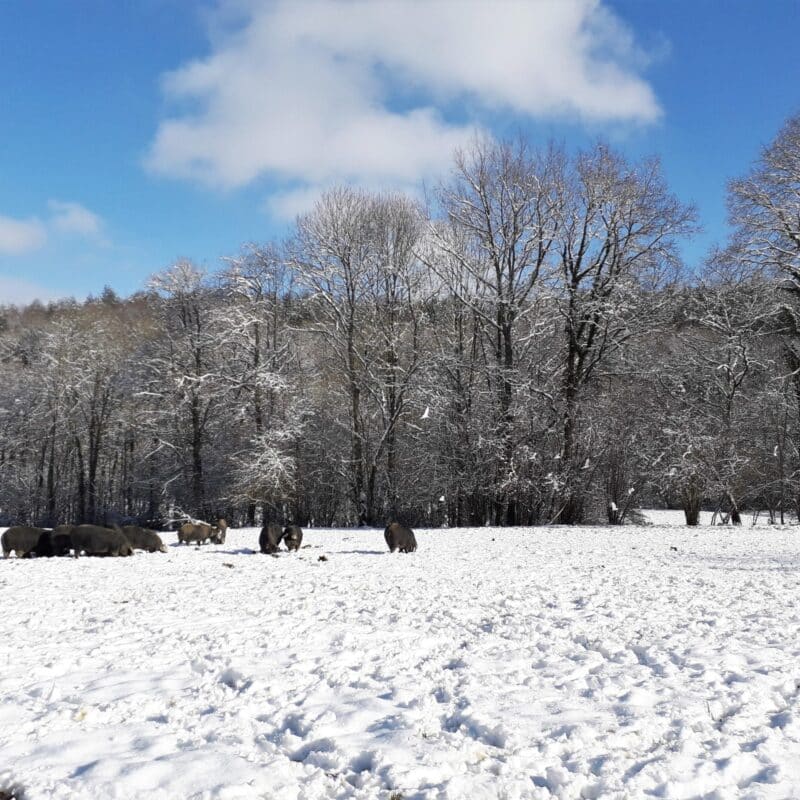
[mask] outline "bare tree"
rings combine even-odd
[[[788,119],[773,141],[763,149],[750,172],[742,178],[730,182],[728,189],[729,218],[735,230],[728,250],[729,257],[748,265],[753,271],[766,273],[776,280],[773,302],[776,310],[775,334],[781,337],[786,373],[794,389],[795,412],[800,420],[800,113]],[[796,503],[800,510],[800,497]]]
[[[795,292],[800,292],[800,114],[790,117],[773,142],[762,150],[760,157],[748,175],[729,184],[728,202],[731,221],[735,227],[735,243],[740,257],[745,258],[758,267],[768,266],[777,274],[789,280]]]
[[[560,487],[557,493],[555,521],[568,524],[581,521],[583,513],[583,466],[588,455],[579,448],[582,393],[602,364],[634,336],[646,334],[651,324],[648,303],[659,300],[659,292],[676,277],[679,264],[676,244],[679,237],[692,231],[694,212],[670,194],[656,158],[632,165],[601,143],[565,165],[559,179],[559,200],[557,212],[559,275],[554,283],[558,310],[564,324],[563,367],[561,391],[563,410]]]
[[[210,447],[216,416],[221,410],[222,399],[230,388],[221,373],[217,349],[220,331],[218,318],[212,313],[211,292],[205,281],[205,273],[188,261],[178,261],[171,268],[151,278],[151,286],[157,294],[158,315],[161,331],[149,360],[150,373],[147,387],[139,395],[150,400],[152,409],[151,426],[156,442],[154,453],[164,449],[173,454],[177,467],[183,475],[188,496],[179,499],[179,505],[191,507],[197,516],[204,517],[212,511],[206,491],[207,479],[205,461],[211,455]]]
[[[346,424],[350,441],[349,456],[341,461],[350,487],[351,498],[361,523],[374,523],[379,505],[378,477],[383,477],[388,504],[394,503],[394,480],[397,428],[407,404],[408,391],[418,367],[419,292],[422,286],[414,248],[422,230],[420,209],[408,199],[397,196],[378,196],[347,188],[337,188],[324,194],[313,211],[299,219],[291,257],[299,283],[311,293],[313,323],[309,329],[324,339],[336,369],[327,375],[339,382],[347,398]]]
[[[557,229],[555,184],[554,178],[563,155],[553,148],[543,153],[531,152],[524,140],[511,143],[478,138],[468,150],[456,152],[451,180],[441,186],[437,196],[444,222],[430,226],[430,245],[425,251],[425,261],[438,276],[451,294],[469,309],[473,320],[478,323],[488,346],[487,377],[495,395],[494,426],[500,450],[495,461],[495,483],[500,486],[510,475],[516,446],[514,412],[515,394],[521,386],[519,359],[523,339],[519,329],[531,330],[536,309],[534,290],[544,278]],[[496,498],[495,521],[512,524],[516,518],[515,502],[512,492],[499,491]]]
[[[287,297],[291,290],[291,277],[282,254],[275,245],[259,246],[251,244],[245,247],[239,256],[228,259],[228,269],[220,276],[224,303],[215,313],[221,364],[221,375],[228,385],[226,413],[230,421],[227,440],[233,471],[232,499],[246,503],[248,524],[255,525],[257,504],[262,505],[262,519],[272,518],[276,507],[286,498],[294,495],[297,466],[292,449],[302,430],[302,413],[292,379],[297,366],[293,363],[286,313]],[[301,518],[302,514],[296,506],[292,518]]]

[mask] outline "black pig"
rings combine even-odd
[[[0,538],[4,557],[8,558],[13,550],[18,558],[23,558],[28,557],[32,554],[37,553],[37,547],[41,537],[49,532],[42,528],[38,528],[29,526],[20,525],[14,526],[5,531]],[[44,556],[48,553],[42,553]]]
[[[122,531],[128,540],[132,548],[146,551],[147,552],[168,552],[160,537],[156,532],[149,529],[145,529],[138,526],[123,526]]]
[[[259,545],[262,553],[271,554],[277,552],[281,541],[283,537],[283,533],[280,526],[276,523],[269,523],[262,528],[259,538]]]
[[[416,551],[417,547],[415,536],[412,530],[403,526],[396,522],[392,522],[385,529],[384,536],[391,553],[398,549],[402,553],[408,553]]]
[[[129,556],[134,553],[130,543],[122,531],[118,529],[111,529],[93,525],[80,525],[72,528],[70,534],[72,549],[76,558],[84,551],[87,555],[104,556]]]
[[[71,547],[71,542],[69,534],[57,529],[56,530],[43,532],[39,538],[35,551],[37,556],[42,557],[62,556],[69,555]]]
[[[299,550],[302,542],[303,534],[302,529],[296,525],[289,525],[284,529],[283,538],[286,544],[287,550],[291,551],[295,551]]]

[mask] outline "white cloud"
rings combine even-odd
[[[44,221],[36,217],[20,219],[0,215],[0,256],[18,256],[43,248],[54,235],[76,235],[94,240],[99,243],[105,243],[101,236],[103,227],[102,218],[79,203],[50,200],[48,204],[50,216]]]
[[[264,204],[264,209],[269,215],[282,220],[290,221],[299,215],[311,210],[324,188],[319,185],[311,185],[293,189],[278,191],[272,194]]]
[[[0,255],[18,255],[38,249],[46,243],[47,233],[45,226],[39,220],[34,218],[22,220],[4,216],[0,216]]]
[[[0,305],[13,305],[24,306],[36,300],[44,303],[66,297],[67,293],[42,286],[24,280],[0,275]]]
[[[51,200],[47,203],[51,213],[50,224],[54,229],[62,233],[75,234],[87,237],[95,237],[100,235],[102,228],[102,221],[98,215],[78,203]]]
[[[626,26],[597,0],[437,0],[433,3],[410,0],[229,0],[219,5],[210,54],[163,76],[163,91],[182,108],[159,126],[145,163],[155,173],[227,188],[241,187],[262,176],[299,186],[273,203],[278,210],[307,197],[310,188],[341,180],[376,185],[409,185],[448,166],[454,148],[473,134],[475,122],[449,122],[441,108],[478,108],[483,115],[500,110],[529,118],[565,118],[594,122],[653,122],[661,112],[652,90],[637,74],[646,61]],[[402,109],[391,97],[404,97]]]

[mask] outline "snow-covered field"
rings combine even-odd
[[[661,525],[647,528],[470,529],[418,531],[418,553],[388,555],[380,531],[309,530],[300,554],[258,555],[255,530],[230,531],[225,546],[181,547],[125,559],[41,559],[0,561],[0,782],[15,780],[34,798],[221,798],[419,800],[426,798],[800,798],[800,528],[679,528]]]

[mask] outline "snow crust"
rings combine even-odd
[[[677,528],[643,527],[417,530],[418,553],[389,555],[380,531],[306,530],[302,551],[273,557],[257,553],[258,530],[229,530],[225,546],[177,547],[175,534],[165,534],[169,552],[124,558],[0,560],[0,779],[20,783],[29,798],[267,798],[282,800],[401,797],[405,800],[592,798],[800,798],[800,533],[794,528]]]

